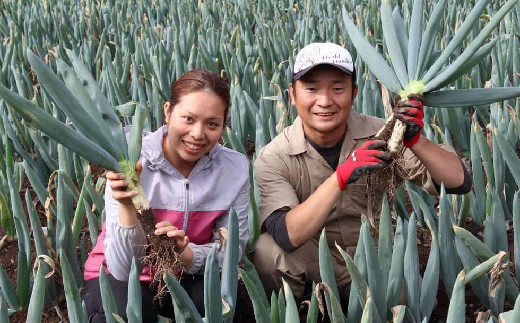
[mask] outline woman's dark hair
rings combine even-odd
[[[171,90],[170,109],[172,109],[180,100],[181,96],[194,92],[205,90],[210,91],[220,97],[225,104],[224,119],[224,123],[226,122],[229,109],[231,102],[229,87],[227,81],[216,73],[207,70],[196,69],[188,71],[173,83]]]

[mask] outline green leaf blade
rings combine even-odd
[[[180,321],[188,323],[203,323],[203,321],[193,302],[179,282],[168,273],[166,273],[163,278],[167,286],[171,296],[174,308],[175,313],[176,321]]]
[[[368,42],[356,25],[351,21],[345,8],[343,6],[342,13],[343,21],[346,27],[345,29],[357,50],[358,54],[368,66],[371,72],[392,92],[397,93],[403,88],[393,69],[388,64],[375,48]]]
[[[502,101],[520,96],[520,88],[508,87],[502,88],[482,88],[468,89],[448,90],[431,92],[424,95],[424,103],[426,106],[447,108],[456,107],[477,106]]]
[[[204,297],[205,319],[208,322],[222,322],[222,303],[220,295],[220,276],[219,278],[220,270],[218,265],[217,252],[217,246],[215,243],[206,260],[204,276]]]
[[[113,143],[113,138],[107,137],[104,131],[97,131],[98,124],[85,111],[81,104],[67,88],[65,84],[55,75],[49,67],[29,50],[28,59],[37,74],[39,83],[50,95],[57,104],[60,109],[70,118],[79,131],[89,138],[101,147],[110,152],[111,156],[120,156],[121,152]]]
[[[95,164],[105,168],[120,172],[121,169],[116,159],[105,150],[100,147],[87,138],[68,127],[38,107],[28,100],[19,96],[1,85],[0,86],[0,96],[23,117],[26,121],[46,134],[53,139]]]
[[[106,98],[98,87],[96,82],[86,67],[76,55],[71,50],[65,49],[66,52],[73,66],[75,72],[97,107],[102,119],[107,127],[114,141],[115,146],[120,148],[123,157],[127,157],[127,153],[128,149],[126,139],[123,132],[120,121],[114,109],[107,100]]]
[[[407,88],[409,81],[408,73],[403,53],[400,48],[399,41],[392,18],[391,0],[382,0],[380,10],[382,27],[384,31],[383,35],[384,37],[390,59],[396,75],[403,89]]]
[[[44,270],[43,266],[39,265],[38,268],[34,282],[33,288],[30,299],[27,316],[27,322],[40,322],[42,317],[45,295],[45,279]]]
[[[423,26],[423,22],[424,0],[415,0],[413,3],[412,13],[410,25],[410,34],[408,46],[407,64],[408,76],[409,76],[408,80],[409,82],[414,81],[418,64],[420,51],[422,40]]]
[[[429,69],[425,75],[422,79],[423,83],[427,83],[435,77],[442,67],[447,61],[452,54],[460,45],[466,37],[469,32],[474,25],[476,20],[479,19],[482,12],[489,1],[490,0],[479,0],[464,21],[462,25],[458,28],[457,32],[451,40],[443,51],[441,55]]]

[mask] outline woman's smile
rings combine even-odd
[[[172,107],[165,105],[165,113],[168,129],[167,133],[163,141],[163,149],[165,157],[180,173],[187,177],[199,159],[210,151],[218,142],[223,130],[224,118],[226,106],[222,99],[216,94],[212,92],[202,90],[189,93],[182,96],[177,104]]]
[[[183,141],[183,142],[188,149],[193,151],[197,151],[197,152],[203,149],[205,145],[205,144],[186,142],[188,141]]]

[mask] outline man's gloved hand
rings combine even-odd
[[[358,180],[362,174],[372,170],[384,168],[386,162],[391,161],[391,154],[388,152],[380,150],[385,148],[386,142],[382,140],[371,140],[364,143],[349,156],[345,162],[337,167],[336,171],[338,183],[339,183],[341,190],[345,190],[347,185]]]
[[[407,125],[406,130],[404,135],[403,144],[406,147],[410,147],[417,143],[420,137],[422,129],[424,125],[423,120],[424,115],[423,108],[423,96],[421,95],[411,94],[413,95],[409,95],[408,100],[403,101],[399,100],[396,105],[396,112],[395,117]]]

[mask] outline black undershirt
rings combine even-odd
[[[305,138],[313,147],[322,157],[329,165],[335,171],[338,165],[340,154],[345,135],[345,133],[340,140],[340,141],[332,146],[321,146],[316,143],[312,142],[306,135]]]
[[[298,249],[292,245],[289,238],[285,219],[289,209],[278,209],[273,212],[265,219],[264,224],[266,230],[273,238],[280,248],[286,251],[291,252]],[[339,142],[332,146],[328,147],[320,146],[310,140],[306,137],[307,140],[325,160],[334,171],[338,164],[344,136]],[[464,180],[462,185],[454,188],[446,188],[446,193],[451,194],[465,194],[471,190],[472,184],[472,178],[461,160],[462,167],[464,172]],[[433,180],[437,192],[440,192],[440,186]]]
[[[285,218],[289,210],[283,209],[276,210],[264,220],[264,225],[268,233],[272,236],[275,241],[283,250],[291,252],[298,249],[291,244],[288,234]],[[316,150],[320,154],[334,171],[337,167],[339,160],[341,149],[345,135],[344,134],[339,142],[332,146],[320,146],[305,136],[306,139]]]

